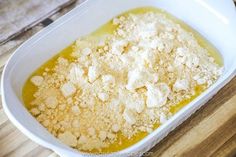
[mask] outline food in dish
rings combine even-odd
[[[50,132],[62,142],[76,149],[87,152],[101,153],[114,152],[125,148],[137,142],[165,122],[182,107],[191,101],[210,86],[218,79],[222,72],[222,63],[215,49],[205,40],[194,31],[162,10],[147,7],[132,10],[116,17],[96,31],[90,35],[78,39],[70,46],[54,57],[33,73],[27,81],[23,89],[23,98],[26,105],[32,115]]]

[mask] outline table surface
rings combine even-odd
[[[209,156],[216,157],[230,157],[236,155],[236,76],[210,100],[201,108],[153,148],[149,152],[149,156],[157,156],[168,157],[172,156],[201,157]],[[82,2],[78,0],[60,0],[52,2],[47,0],[51,7],[42,7],[43,3],[37,3],[41,0],[18,0],[22,2],[17,4],[7,2],[16,2],[13,0],[2,0],[0,3],[0,29],[1,31],[1,22],[3,18],[11,19],[11,21],[5,21],[2,25],[12,27],[5,32],[0,31],[0,70],[2,69],[6,61],[15,49],[31,36]],[[1,103],[0,104],[0,157],[43,157],[48,156],[52,157],[57,155],[50,150],[39,145],[29,139],[18,130],[8,119],[3,110]],[[15,22],[23,17],[14,16],[14,13],[9,14],[5,12],[2,14],[1,10],[7,10],[6,7],[14,9],[15,6],[24,10],[22,16],[35,14],[35,16],[26,17],[30,20],[21,22],[18,29]],[[30,2],[36,9],[26,9],[31,7]],[[1,3],[6,6],[1,7]],[[13,21],[12,18],[18,18]],[[31,14],[32,10],[35,12]],[[19,7],[20,4],[23,7]]]

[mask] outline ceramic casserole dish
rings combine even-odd
[[[39,144],[52,150],[63,157],[68,157],[87,156],[88,154],[77,151],[63,144],[52,135],[32,117],[23,104],[22,97],[22,88],[26,80],[30,74],[46,61],[52,57],[61,50],[69,45],[79,37],[88,34],[111,19],[115,16],[128,10],[139,7],[150,6],[163,9],[185,22],[200,33],[218,49],[223,59],[224,65],[224,70],[222,76],[213,85],[174,115],[164,124],[140,141],[128,148],[114,153],[101,155],[91,154],[88,156],[139,156],[150,149],[198,109],[220,89],[235,76],[236,70],[236,47],[235,43],[236,39],[236,13],[233,1],[229,0],[140,0],[87,0],[79,6],[74,9],[35,35],[16,50],[5,66],[2,78],[2,83],[1,90],[3,105],[5,111],[9,118],[17,127],[20,130],[31,139]]]

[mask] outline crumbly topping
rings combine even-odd
[[[30,111],[37,119],[43,125],[55,136],[59,138],[62,142],[74,148],[85,151],[98,150],[107,147],[112,143],[116,141],[119,133],[128,138],[132,138],[137,133],[142,131],[150,133],[155,129],[154,124],[164,124],[172,114],[170,108],[184,100],[194,96],[196,87],[200,86],[205,89],[214,83],[221,73],[222,68],[217,65],[212,57],[208,54],[207,50],[200,46],[195,38],[191,33],[186,31],[179,25],[170,20],[161,14],[152,12],[141,14],[129,14],[126,16],[121,16],[113,19],[113,23],[116,27],[114,34],[106,35],[98,39],[92,37],[80,38],[76,41],[72,55],[71,53],[72,61],[62,57],[58,57],[57,61],[52,69],[47,68],[41,76],[33,76],[30,81],[37,87],[37,91],[34,95],[34,99],[31,103],[33,107]]]

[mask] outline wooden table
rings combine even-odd
[[[173,131],[164,139],[152,149],[150,151],[149,155],[152,156],[173,157],[171,156],[202,157],[210,156],[215,157],[228,157],[236,155],[236,77],[222,89],[205,105],[181,125]],[[42,3],[37,3],[38,0],[19,0],[17,5],[8,4],[9,0],[2,0],[0,3],[0,25],[1,27],[2,10],[6,10],[7,6],[1,7],[1,4],[10,5],[9,8],[19,7],[20,4],[26,11],[24,11],[26,15],[35,15],[30,17],[28,21],[24,21],[20,23],[19,28],[15,27],[14,20],[10,21],[6,21],[11,28],[6,31],[3,37],[2,31],[0,31],[0,70],[4,66],[5,62],[16,48],[31,36],[56,19],[70,10],[81,2],[77,0],[61,0],[53,1],[47,0],[51,7],[41,7]],[[33,157],[58,156],[50,150],[42,147],[30,140],[17,129],[15,127],[7,118],[0,103],[0,157]],[[27,8],[33,1],[35,9],[30,9],[27,12]],[[14,18],[14,14],[3,15]],[[15,17],[19,19],[23,17]],[[14,0],[9,1],[16,2]]]

